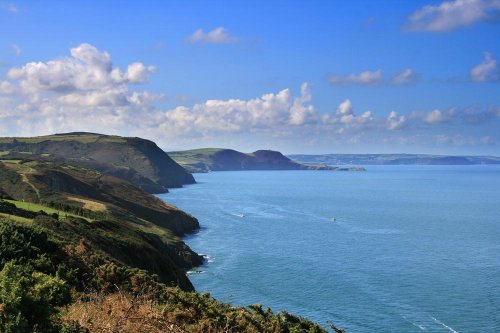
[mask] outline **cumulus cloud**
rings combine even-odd
[[[8,81],[0,81],[0,94],[13,95],[17,90],[15,86],[15,85]]]
[[[163,95],[141,90],[140,84],[145,84],[156,68],[136,62],[122,69],[113,65],[110,54],[88,44],[82,44],[70,50],[70,55],[45,62],[29,62],[22,66],[11,68],[5,78],[0,78],[0,129],[3,135],[37,135],[73,131],[87,131],[146,137],[157,141],[162,145],[172,142],[179,146],[186,142],[198,147],[201,139],[211,143],[227,144],[228,140],[257,140],[265,138],[271,147],[276,140],[294,140],[299,144],[315,144],[320,141],[331,140],[352,144],[369,140],[370,135],[382,135],[403,136],[402,128],[409,131],[424,129],[431,131],[441,130],[439,124],[447,123],[448,129],[457,124],[471,125],[483,123],[500,117],[500,109],[494,105],[485,111],[475,106],[462,110],[457,109],[422,111],[404,114],[393,111],[386,116],[378,116],[370,111],[357,112],[350,99],[346,99],[327,113],[318,113],[312,102],[311,86],[304,82],[298,90],[288,88],[247,99],[213,99],[191,105],[182,105],[167,109],[157,102]],[[221,141],[207,141],[215,138]]]
[[[364,71],[357,74],[351,74],[344,76],[331,74],[327,76],[327,79],[330,84],[338,86],[358,85],[371,86],[377,85],[382,82],[383,76],[383,70],[379,69],[375,71]]]
[[[414,72],[413,71],[412,69],[408,68],[400,72],[395,75],[391,80],[391,84],[396,85],[407,85],[415,83],[420,79],[420,75]]]
[[[339,104],[339,105],[334,113],[330,115],[328,114],[323,115],[322,120],[325,123],[336,124],[340,124],[344,125],[348,128],[355,127],[359,127],[368,123],[374,120],[373,116],[371,111],[367,111],[359,116],[355,114],[353,106],[350,100],[346,98],[346,100]]]
[[[0,119],[16,134],[32,135],[77,130],[111,133],[126,133],[141,136],[154,137],[163,140],[167,138],[184,138],[236,133],[265,132],[275,135],[280,128],[284,132],[314,123],[317,116],[311,102],[312,96],[308,83],[302,84],[299,92],[294,95],[290,89],[284,89],[276,93],[268,93],[256,98],[246,100],[238,99],[219,100],[215,99],[189,106],[180,106],[166,110],[158,109],[156,101],[163,96],[146,91],[134,90],[135,86],[146,82],[155,68],[138,62],[128,65],[125,70],[113,66],[110,54],[100,50],[89,44],[82,44],[70,50],[70,56],[59,58],[45,62],[31,62],[19,67],[12,68],[7,72],[8,80],[0,80]],[[17,94],[16,98],[6,98],[13,94]]]
[[[470,77],[473,81],[477,82],[498,81],[500,78],[500,74],[497,68],[497,61],[493,58],[492,54],[488,52],[484,52],[484,61],[474,67],[470,71]]]
[[[447,111],[442,111],[438,109],[435,109],[431,111],[424,114],[423,115],[422,119],[425,123],[432,124],[436,124],[450,121],[458,112],[457,108],[453,108]]]
[[[398,115],[398,113],[394,111],[391,111],[386,119],[386,125],[387,129],[391,130],[391,131],[400,129],[404,127],[408,118],[404,115]]]
[[[224,27],[218,27],[210,31],[205,32],[201,29],[196,30],[192,35],[188,37],[187,41],[191,43],[219,44],[226,44],[235,43],[239,42],[239,38],[231,35],[229,33]]]
[[[427,5],[417,10],[409,16],[405,25],[405,29],[411,31],[446,32],[457,28],[471,25],[478,22],[497,19],[500,12],[500,0],[454,0],[442,2],[438,5]]]
[[[299,96],[294,97],[289,89],[284,89],[277,93],[265,94],[258,98],[246,100],[235,99],[223,100],[209,100],[204,103],[199,103],[189,107],[181,106],[165,112],[159,120],[163,129],[180,135],[185,134],[210,134],[220,132],[238,132],[271,130],[281,126],[296,126],[305,124],[314,117],[314,107],[310,104],[311,96],[308,84],[304,82]]]
[[[303,83],[301,87],[301,95],[295,99],[291,108],[290,109],[289,123],[293,125],[302,125],[306,123],[310,117],[314,117],[314,107],[308,103],[312,100],[312,95],[310,91],[309,83]]]
[[[4,105],[0,111],[0,117],[13,129],[29,135],[81,129],[108,132],[121,126],[130,127],[127,123],[133,124],[136,113],[151,109],[154,101],[162,98],[162,95],[133,90],[133,85],[145,83],[156,68],[137,62],[128,65],[125,71],[113,66],[110,55],[89,44],[82,44],[70,50],[70,56],[43,62],[31,62],[19,67],[11,68],[7,73],[8,80],[0,81],[0,95],[17,95],[15,99],[11,98],[8,107]]]
[[[109,102],[109,98],[125,100],[128,92],[126,84],[131,83],[142,83],[148,80],[150,74],[156,69],[152,66],[146,66],[141,63],[130,64],[124,73],[118,68],[113,68],[110,55],[106,52],[99,51],[96,47],[89,44],[82,44],[77,47],[71,49],[71,56],[45,62],[30,62],[21,67],[13,68],[8,71],[8,78],[18,81],[21,88],[25,93],[51,92],[64,94],[64,101],[89,99],[89,104],[93,104],[98,100]],[[77,104],[81,105],[80,100]]]

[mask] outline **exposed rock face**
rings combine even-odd
[[[153,193],[166,192],[168,188],[181,186],[185,184],[191,184],[195,182],[193,177],[174,161],[152,141],[139,138],[129,138],[81,132],[31,138],[0,138],[0,150],[6,151],[27,152],[40,155],[46,154],[65,161],[94,169],[127,180],[148,192]]]

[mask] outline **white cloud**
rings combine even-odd
[[[407,85],[415,83],[420,79],[420,75],[414,72],[411,69],[407,68],[395,75],[391,80],[391,84],[396,85]]]
[[[391,130],[397,130],[402,128],[406,125],[407,117],[404,115],[398,115],[398,113],[394,111],[391,111],[386,119],[386,125],[387,129]]]
[[[301,87],[301,95],[295,99],[291,108],[290,109],[289,123],[293,125],[302,125],[306,123],[310,117],[314,116],[314,107],[308,103],[311,101],[312,97],[310,90],[309,83],[303,83]]]
[[[350,74],[345,76],[341,76],[332,74],[327,76],[327,79],[330,84],[339,86],[356,85],[354,84],[369,86],[377,85],[382,82],[383,76],[383,70],[379,69],[375,71],[364,71],[357,74]]]
[[[113,66],[110,55],[89,44],[82,44],[70,50],[72,55],[45,62],[31,62],[19,67],[11,68],[7,74],[10,81],[0,81],[0,94],[9,95],[16,94],[15,99],[11,97],[9,107],[1,107],[0,116],[16,134],[24,134],[31,135],[83,129],[91,131],[115,132],[122,128],[131,130],[137,126],[137,115],[152,110],[154,101],[161,98],[163,94],[153,94],[149,92],[131,90],[132,85],[146,82],[156,68],[137,62],[130,64],[125,71]]]
[[[474,67],[470,71],[470,76],[473,81],[479,82],[494,81],[499,80],[500,76],[499,72],[497,68],[497,61],[493,58],[492,54],[488,52],[484,52],[484,61]]]
[[[11,46],[13,50],[17,56],[21,55],[22,51],[21,47],[20,46],[16,44],[12,44]]]
[[[16,93],[17,90],[15,86],[11,82],[7,81],[0,81],[0,94],[12,95],[12,94]]]
[[[69,56],[44,62],[31,62],[8,71],[8,79],[0,79],[0,116],[3,135],[37,135],[73,131],[87,131],[146,137],[160,143],[179,146],[187,142],[192,146],[200,146],[200,139],[207,144],[227,145],[238,140],[242,145],[254,140],[273,148],[278,140],[313,145],[330,140],[347,144],[373,142],[374,138],[386,135],[390,137],[398,136],[403,141],[407,131],[424,130],[430,135],[441,129],[440,124],[446,123],[447,131],[457,125],[469,125],[480,124],[500,117],[500,110],[495,105],[484,111],[477,107],[471,107],[464,110],[455,109],[414,112],[408,115],[392,112],[387,116],[377,116],[370,111],[356,112],[350,99],[345,99],[328,114],[317,113],[312,102],[312,94],[309,84],[303,83],[297,93],[288,88],[249,99],[214,99],[192,105],[182,105],[168,109],[161,109],[157,102],[163,95],[139,90],[138,85],[146,82],[155,69],[138,62],[128,65],[125,70],[113,66],[110,55],[88,44],[83,44],[72,49]],[[394,131],[403,127],[405,131]]]
[[[310,103],[311,97],[308,84],[304,83],[301,88],[301,92],[299,96],[294,97],[289,89],[284,89],[275,94],[271,93],[263,95],[259,98],[247,100],[234,99],[224,100],[209,100],[204,103],[195,104],[191,107],[180,106],[165,112],[162,118],[158,119],[161,128],[169,133],[179,135],[188,135],[197,134],[208,135],[220,132],[240,132],[273,130],[278,127],[296,126],[305,124],[314,118],[314,109]]]
[[[127,71],[128,72],[124,73],[123,79],[131,83],[142,83],[147,81],[149,77],[149,75],[155,71],[157,69],[153,66],[147,66],[147,67],[143,64],[139,62],[135,62],[135,63],[128,65]]]
[[[438,109],[434,109],[423,116],[423,121],[429,124],[435,124],[449,121],[451,117],[451,114],[447,113],[444,112]]]
[[[331,115],[327,114],[323,115],[322,120],[324,123],[335,124],[339,124],[343,125],[348,128],[359,127],[368,123],[374,120],[372,113],[369,111],[364,112],[361,116],[357,116],[354,111],[354,109],[350,100],[346,98],[346,100],[339,104],[335,112]]]
[[[187,38],[188,42],[193,43],[221,44],[235,43],[239,42],[239,38],[231,35],[229,33],[224,27],[218,27],[210,31],[205,32],[201,29],[196,30],[192,35]]]
[[[68,101],[78,101],[79,106],[82,98],[89,98],[88,104],[93,106],[99,99],[107,104],[111,101],[104,95],[115,95],[114,99],[120,98],[125,101],[128,90],[125,84],[132,83],[142,83],[148,80],[150,74],[156,69],[152,66],[147,66],[137,62],[129,65],[126,72],[121,72],[119,68],[113,68],[110,55],[106,52],[101,51],[89,44],[83,44],[71,49],[71,56],[45,62],[30,62],[19,68],[13,68],[8,71],[8,77],[19,82],[20,86],[25,93],[34,93],[49,92],[68,95],[63,100]]]
[[[405,28],[410,31],[446,32],[457,28],[471,25],[477,22],[491,20],[496,18],[500,12],[500,0],[454,0],[442,2],[438,5],[427,5],[417,10],[408,17]]]

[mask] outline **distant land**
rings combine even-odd
[[[52,161],[56,160],[73,164],[92,169],[127,180],[138,187],[150,193],[162,193],[167,192],[167,188],[180,187],[185,184],[195,183],[193,176],[175,162],[152,141],[139,138],[124,137],[82,132],[74,132],[45,136],[24,138],[20,137],[10,138],[0,138],[0,154],[28,154],[35,154]]]
[[[252,153],[245,153],[230,149],[214,148],[199,149],[182,151],[168,152],[170,157],[189,171],[193,173],[199,172],[220,171],[255,170],[321,170],[344,171],[364,171],[364,169],[356,167],[345,168],[333,167],[322,164],[303,164],[292,160],[279,152],[270,150],[258,150]]]
[[[500,157],[488,156],[455,156],[441,155],[419,154],[324,154],[320,155],[298,154],[295,154],[286,156],[299,163],[310,164],[343,165],[464,165],[487,164],[500,164]]]

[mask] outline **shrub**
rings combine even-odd
[[[64,281],[57,277],[48,275],[34,270],[28,266],[15,264],[14,262],[7,262],[0,273],[0,303],[2,311],[0,313],[0,331],[7,333],[50,332],[55,329],[50,319],[53,314],[57,313],[56,307],[69,304],[71,300],[70,295],[70,290]]]
[[[23,226],[12,222],[0,221],[0,269],[9,261],[13,260],[19,263],[25,263],[30,262],[37,265],[37,261],[51,264],[49,259],[45,258],[47,255],[55,253],[58,248],[56,244],[48,240],[46,233],[35,228]]]

